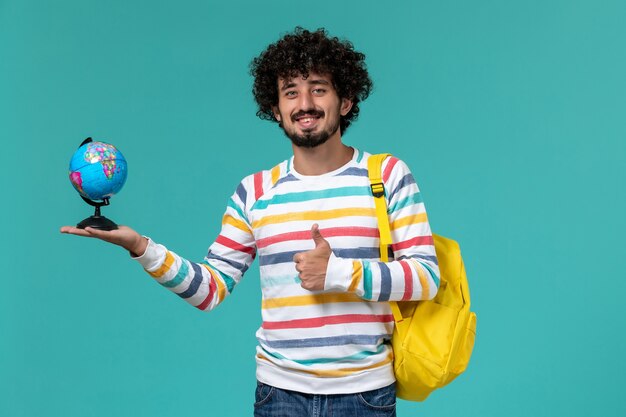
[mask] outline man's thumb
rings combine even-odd
[[[323,244],[327,244],[326,240],[324,239],[319,230],[319,228],[318,224],[313,224],[312,228],[311,229],[311,235],[313,240],[314,240],[316,248]]]

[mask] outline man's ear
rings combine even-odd
[[[279,122],[281,122],[281,119],[279,111],[277,106],[271,106],[273,114],[274,114],[274,118]]]
[[[351,109],[353,105],[353,103],[352,99],[345,98],[341,98],[341,105],[340,112],[341,116],[345,116],[348,114]]]

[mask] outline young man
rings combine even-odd
[[[262,310],[263,323],[257,332],[257,387],[255,409],[256,416],[277,416],[334,415],[343,416],[396,415],[392,349],[390,343],[394,322],[388,300],[432,299],[438,290],[439,272],[430,229],[417,185],[406,164],[395,158],[387,158],[382,167],[392,234],[394,261],[379,262],[378,227],[367,171],[368,154],[343,144],[342,136],[359,112],[358,104],[368,96],[372,86],[363,57],[349,42],[327,36],[324,30],[310,32],[297,27],[254,59],[250,68],[255,80],[253,90],[261,118],[277,121],[292,143],[293,157],[268,170],[245,177],[228,202],[220,233],[204,260],[195,264],[126,227],[111,232],[63,227],[61,232],[99,238],[126,248],[158,282],[201,310],[211,310],[228,296],[257,255],[259,259],[263,295]]]

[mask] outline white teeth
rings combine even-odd
[[[313,121],[317,119],[316,117],[304,117],[296,120],[299,122],[302,123],[308,123]]]

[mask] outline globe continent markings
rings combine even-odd
[[[70,163],[70,180],[75,189],[84,197],[93,200],[101,200],[110,197],[119,191],[125,183],[127,173],[126,170],[126,161],[122,154],[112,145],[101,142],[92,142],[85,145],[77,150]]]

